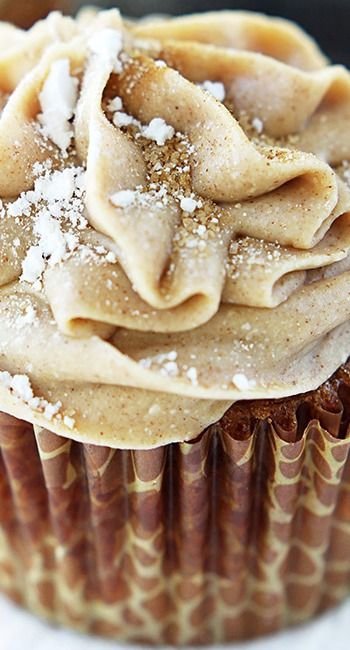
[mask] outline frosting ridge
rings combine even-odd
[[[148,447],[191,438],[217,419],[235,400],[283,397],[317,388],[347,359],[350,341],[350,170],[350,139],[347,128],[350,115],[350,75],[342,66],[330,66],[311,40],[290,23],[243,12],[220,12],[164,21],[129,23],[116,10],[83,13],[74,20],[54,13],[25,33],[2,24],[0,29],[13,35],[0,52],[0,93],[3,107],[0,122],[0,355],[2,408],[42,426],[82,440],[115,446]],[[23,54],[31,44],[31,60]]]

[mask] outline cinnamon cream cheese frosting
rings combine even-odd
[[[117,10],[98,12],[89,8],[73,19],[54,13],[25,33],[7,24],[0,24],[0,409],[37,425],[85,442],[130,448],[149,448],[174,441],[191,439],[216,420],[237,400],[282,397],[318,388],[348,357],[350,348],[350,75],[344,67],[330,65],[311,39],[292,24],[254,14],[223,12],[160,20],[124,21]]]

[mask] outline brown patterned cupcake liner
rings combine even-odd
[[[44,618],[80,630],[128,641],[158,644],[200,644],[245,639],[271,632],[306,620],[341,601],[350,591],[350,401],[350,378],[345,367],[333,379],[316,392],[298,398],[233,406],[220,422],[189,443],[178,443],[147,451],[118,450],[74,442],[1,413],[0,424],[0,587],[8,596]]]

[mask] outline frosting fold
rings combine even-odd
[[[242,399],[276,398],[315,389],[348,357],[350,338],[350,182],[349,161],[350,76],[342,66],[330,66],[311,39],[290,23],[242,12],[225,12],[150,22],[127,23],[116,10],[84,13],[74,20],[53,14],[26,33],[1,24],[0,81],[3,108],[0,119],[0,375],[1,409],[42,425],[50,414],[49,428],[92,443],[145,448],[192,438],[221,416],[232,402]]]

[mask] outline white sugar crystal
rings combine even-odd
[[[110,251],[106,254],[106,261],[110,263],[115,263],[117,260],[117,258],[114,252]]]
[[[121,63],[118,58],[123,48],[123,39],[121,31],[109,28],[105,28],[95,33],[90,39],[88,45],[89,48],[92,53],[100,57],[109,64],[113,64],[113,70],[117,73],[121,72],[122,68]]]
[[[25,375],[14,375],[11,382],[10,386],[16,396],[22,399],[26,402],[30,402],[30,400],[34,397],[32,389],[30,383],[29,378]]]
[[[207,80],[200,84],[199,84],[203,89],[209,93],[216,99],[221,102],[223,102],[226,96],[225,87],[222,82],[214,82]]]
[[[175,361],[177,358],[177,352],[175,350],[168,352],[159,354],[154,357],[153,357],[152,361],[155,363],[161,364],[168,361]]]
[[[59,411],[63,404],[59,401],[54,404],[48,403],[45,405],[43,414],[46,419],[50,421],[53,419],[53,418]]]
[[[78,90],[78,80],[71,76],[70,71],[69,59],[62,59],[54,62],[51,66],[50,72],[43,86],[39,99],[42,113],[37,117],[43,127],[45,135],[53,142],[64,152],[66,152],[71,142],[73,135],[72,126],[70,122],[74,114],[77,102]]]
[[[152,365],[152,359],[148,357],[149,358],[146,358],[138,360],[138,364],[141,365],[139,366],[146,370],[150,369]]]
[[[86,173],[82,167],[73,167],[74,172],[75,176],[75,191],[76,195],[79,195],[81,199],[83,194],[86,190]]]
[[[115,98],[109,101],[107,107],[109,111],[113,112],[117,111],[121,111],[123,108],[123,106],[121,98],[118,96],[115,97]]]
[[[22,271],[21,280],[30,283],[34,283],[41,278],[43,272],[45,268],[45,263],[42,256],[41,249],[39,246],[31,246],[28,250],[25,258],[22,263]]]
[[[178,367],[176,362],[174,361],[166,361],[162,366],[160,370],[160,372],[163,376],[167,376],[174,377],[178,375]]]
[[[54,404],[49,403],[45,398],[34,396],[33,390],[28,376],[17,374],[13,376],[6,371],[0,371],[0,382],[14,394],[18,398],[25,402],[28,406],[34,410],[38,410],[42,412],[45,418],[51,421],[55,415],[57,415],[63,404],[59,400]]]
[[[255,386],[255,382],[254,380],[250,380],[242,373],[236,373],[232,378],[232,383],[239,389],[237,390],[243,391],[248,390]]]
[[[163,376],[174,376],[178,375],[178,367],[176,362],[177,356],[177,351],[173,350],[172,351],[141,359],[138,362],[141,367],[147,370],[151,369],[152,365],[156,365],[160,366],[159,371]]]
[[[50,264],[53,265],[59,262],[64,258],[66,251],[66,240],[64,235],[61,230],[59,222],[54,218],[50,214],[48,211],[42,211],[38,217],[35,224],[34,231],[39,237],[40,244],[39,245],[43,257],[50,258]]]
[[[155,403],[151,405],[151,406],[148,410],[148,414],[151,416],[155,416],[159,414],[161,411],[161,407],[156,403]]]
[[[38,177],[48,171],[51,170],[52,166],[52,161],[49,159],[43,163],[37,161],[33,164],[33,168],[32,169],[35,176]]]
[[[160,68],[166,67],[166,65],[165,61],[161,60],[157,59],[159,60],[155,60],[155,62],[154,62],[157,67]]]
[[[34,233],[37,237],[37,244],[30,248],[22,264],[22,273],[21,280],[26,282],[35,283],[40,280],[47,264],[52,266],[67,258],[68,254],[77,248],[79,241],[77,234],[67,229],[73,227],[81,229],[86,225],[86,220],[82,214],[84,207],[84,200],[85,171],[79,167],[68,167],[60,171],[54,171],[38,169],[38,173],[42,174],[35,182],[34,189],[22,194],[21,199],[29,201],[35,209],[33,229]],[[63,222],[66,228],[62,229]]]
[[[65,233],[64,236],[66,247],[71,252],[75,250],[79,244],[79,240],[78,236],[71,233]],[[60,261],[65,257],[65,253],[63,257],[59,259],[57,258],[55,262],[54,263],[53,258],[50,259],[50,263],[52,264]],[[65,252],[66,254],[66,249]]]
[[[42,198],[49,202],[54,201],[65,201],[69,202],[72,198],[76,187],[76,168],[70,168],[68,167],[61,171],[56,171],[49,175],[46,175],[40,178],[35,181],[35,192],[39,193],[41,198]]]
[[[72,417],[65,415],[63,418],[63,423],[71,430],[73,430],[75,425],[75,421]]]
[[[132,190],[122,190],[109,197],[114,206],[125,208],[130,206],[134,204],[136,199],[136,192]]]
[[[0,371],[0,381],[6,388],[10,388],[12,378],[9,372],[5,371]]]
[[[261,134],[263,131],[264,126],[263,122],[260,118],[256,117],[252,120],[252,125],[258,134]]]
[[[28,216],[31,205],[27,198],[20,196],[18,199],[8,205],[7,212],[9,216],[16,217],[26,215]]]
[[[113,122],[115,126],[119,127],[123,127],[128,126],[135,123],[135,121],[133,117],[124,112],[120,112],[118,111],[114,113],[113,118]]]
[[[197,385],[198,383],[198,378],[197,369],[194,367],[189,367],[186,373],[187,378],[190,380],[193,385]]]
[[[189,213],[193,213],[198,206],[198,202],[194,199],[190,197],[183,197],[180,202],[180,206],[182,210]]]
[[[163,119],[158,117],[151,120],[150,124],[141,128],[141,132],[144,137],[151,140],[155,141],[158,146],[163,146],[167,140],[172,138],[175,133],[174,128],[166,123]]]
[[[200,224],[197,229],[197,234],[200,236],[204,236],[206,234],[207,230],[206,226],[202,224]]]

